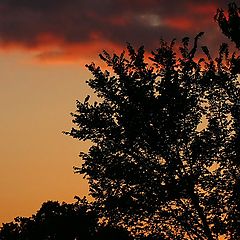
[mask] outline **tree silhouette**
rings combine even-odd
[[[228,4],[228,16],[225,15],[223,9],[218,9],[216,14],[215,19],[218,23],[223,33],[224,34],[233,41],[236,45],[236,47],[240,49],[240,36],[239,38],[240,32],[240,8],[236,5],[237,4],[233,2]]]
[[[228,4],[228,16],[226,16],[223,9],[219,9],[217,10],[217,14],[215,15],[215,19],[223,33],[224,34],[233,42],[234,42],[237,48],[240,49],[240,37],[239,39],[240,33],[240,8],[236,5],[237,4],[233,2]],[[234,61],[234,66],[232,66],[232,70],[236,72],[236,73],[240,73],[240,57],[236,57]]]
[[[239,239],[239,205],[239,200],[240,107],[240,88],[235,69],[237,58],[236,53],[230,54],[226,44],[222,44],[219,51],[219,55],[216,59],[212,59],[206,46],[201,47],[206,57],[200,59],[195,57],[199,38],[204,34],[200,33],[194,39],[193,47],[189,47],[189,38],[184,38],[180,49],[181,57],[176,57],[174,40],[169,44],[162,40],[159,48],[151,53],[151,56],[147,62],[143,46],[136,50],[130,45],[127,46],[127,54],[111,55],[105,51],[99,56],[107,66],[107,70],[103,70],[93,63],[86,66],[94,77],[86,83],[95,91],[99,101],[91,103],[88,95],[83,102],[77,101],[77,110],[72,114],[75,127],[67,134],[80,140],[90,140],[93,144],[87,153],[80,153],[83,163],[81,167],[75,168],[76,172],[85,175],[89,182],[90,188],[90,194],[94,197],[96,205],[101,209],[102,216],[116,225],[128,226],[135,235],[139,236],[147,231],[154,239],[217,239],[221,234],[233,239]]]
[[[43,240],[47,239],[56,240],[75,240],[79,239],[90,240],[103,240],[107,239],[112,240],[131,240],[128,231],[122,228],[116,228],[109,226],[102,226],[98,224],[98,214],[86,200],[87,199],[79,199],[78,203],[70,204],[64,203],[60,204],[59,202],[53,201],[45,202],[37,213],[31,217],[17,217],[14,222],[6,223],[3,226],[0,230],[0,240]]]

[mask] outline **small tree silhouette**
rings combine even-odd
[[[17,217],[14,222],[6,223],[3,226],[0,230],[0,240],[43,240],[47,239],[56,240],[76,240],[80,239],[89,240],[131,240],[131,238],[128,231],[122,228],[115,228],[108,225],[106,226],[102,226],[98,224],[99,218],[97,212],[92,208],[94,207],[85,200],[87,199],[79,199],[78,203],[70,204],[64,203],[60,204],[59,202],[53,201],[45,202],[37,213],[28,218],[24,217]]]
[[[61,204],[57,202],[50,201],[43,203],[41,208],[36,214],[29,218],[23,217],[17,217],[14,222],[4,224],[0,232],[0,240],[26,240],[61,239],[94,239],[94,234],[96,230],[97,224],[98,219],[96,213],[90,210],[88,203],[84,200],[82,200],[81,203],[70,204],[64,203]]]
[[[87,177],[90,187],[90,192],[97,204],[102,210],[102,215],[111,222],[120,225],[128,226],[138,236],[146,230],[158,239],[217,239],[221,235],[225,235],[234,239],[239,239],[239,198],[240,108],[239,104],[240,96],[240,89],[235,66],[237,59],[235,53],[230,55],[227,44],[222,44],[219,51],[219,56],[213,61],[206,46],[201,48],[207,57],[201,59],[195,58],[198,40],[202,33],[195,37],[192,49],[189,45],[189,38],[184,38],[180,47],[181,57],[177,58],[174,48],[174,41],[168,44],[162,40],[159,48],[152,52],[150,59],[153,63],[146,62],[144,55],[144,48],[140,47],[137,51],[129,44],[127,48],[128,56],[124,53],[112,56],[105,51],[99,56],[112,71],[104,71],[93,63],[86,66],[94,76],[87,82],[99,98],[98,102],[90,103],[89,95],[83,102],[77,101],[77,112],[72,114],[75,127],[67,134],[80,140],[90,140],[93,144],[87,153],[80,153],[84,162],[81,168],[75,168],[76,172],[83,174]]]

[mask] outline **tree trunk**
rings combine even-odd
[[[207,220],[202,208],[199,203],[199,198],[195,192],[194,193],[194,189],[192,189],[191,198],[193,204],[196,209],[201,220],[202,221],[203,229],[208,239],[209,240],[214,240],[213,235],[212,237],[212,233],[207,222]]]

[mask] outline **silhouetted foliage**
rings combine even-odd
[[[80,153],[83,163],[81,167],[75,168],[76,172],[85,175],[89,182],[90,188],[90,194],[94,197],[96,205],[100,208],[102,217],[117,225],[128,226],[135,235],[139,236],[146,232],[150,233],[149,239],[217,239],[221,235],[225,235],[232,239],[239,239],[240,220],[239,209],[239,193],[240,115],[240,88],[235,67],[237,57],[234,53],[230,55],[227,44],[222,44],[219,51],[219,55],[215,60],[211,58],[207,47],[203,45],[202,50],[206,56],[205,59],[195,58],[198,40],[203,33],[199,33],[194,40],[193,47],[189,47],[189,38],[184,38],[180,49],[181,57],[176,57],[174,41],[169,44],[162,40],[159,48],[152,52],[152,56],[146,61],[143,46],[136,50],[130,45],[127,46],[127,54],[111,55],[105,51],[99,56],[110,70],[103,70],[93,63],[86,66],[94,77],[86,83],[95,91],[99,101],[91,103],[89,95],[83,102],[77,101],[77,111],[72,114],[75,127],[67,134],[80,140],[90,140],[93,144],[87,153]]]
[[[97,214],[89,203],[84,199],[79,199],[80,201],[74,204],[60,203],[51,201],[45,202],[37,213],[31,217],[18,217],[12,222],[3,224],[3,226],[0,230],[0,240],[43,240],[47,239],[56,240],[75,240],[79,239],[90,240],[132,240],[128,232],[122,228],[114,228],[110,226],[102,226],[98,224],[99,219]]]
[[[228,4],[228,16],[225,15],[223,9],[218,9],[216,14],[215,19],[218,23],[223,33],[224,34],[233,41],[236,45],[236,47],[240,49],[240,8],[236,5],[237,4],[233,2]]]
[[[238,49],[240,49],[240,8],[236,5],[237,4],[233,2],[228,4],[228,16],[226,16],[223,9],[219,9],[217,10],[217,14],[215,15],[215,19],[223,33],[224,34],[232,41],[233,41]],[[239,57],[235,57],[234,61],[232,61],[233,66],[232,67],[232,71],[237,72],[235,73],[240,73],[240,57],[238,56]]]

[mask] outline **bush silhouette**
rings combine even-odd
[[[0,240],[43,240],[47,239],[56,240],[75,240],[79,239],[90,240],[101,240],[105,239],[112,240],[131,240],[128,231],[121,228],[116,228],[108,226],[102,226],[98,224],[98,214],[94,211],[93,206],[88,203],[86,199],[82,199],[78,202],[73,204],[61,203],[54,201],[49,201],[42,204],[42,206],[36,214],[29,218],[23,217],[17,217],[14,222],[5,223],[1,229],[0,234]]]

